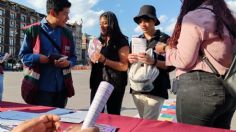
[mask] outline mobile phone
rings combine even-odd
[[[53,53],[48,56],[49,59],[55,61],[53,60],[57,60],[65,56],[58,54],[53,54]]]
[[[64,56],[58,59],[60,61],[65,60],[69,57],[68,56]]]

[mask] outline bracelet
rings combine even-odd
[[[108,60],[107,58],[103,64],[105,66],[107,64],[107,60]]]
[[[102,62],[103,65],[105,65],[107,59],[104,55],[104,60]]]
[[[164,51],[162,52],[165,52],[166,46],[167,45],[164,45],[162,50]]]
[[[154,63],[151,65],[156,66],[157,62],[157,59],[154,59]]]

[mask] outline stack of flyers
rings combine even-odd
[[[100,53],[102,46],[101,42],[95,37],[94,37],[90,40],[88,50],[88,55],[92,62],[96,62],[97,64],[99,57],[94,54],[96,53]]]
[[[116,128],[116,127],[104,124],[97,124],[94,126],[98,127],[100,132],[117,132],[115,131],[119,128]]]

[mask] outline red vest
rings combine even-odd
[[[25,64],[24,67],[24,78],[22,83],[22,96],[25,101],[30,104],[34,104],[34,99],[26,99],[30,97],[29,96],[24,94],[31,94],[26,91],[23,91],[26,88],[30,87],[34,87],[33,89],[37,91],[38,89],[38,87],[40,75],[39,67],[38,66],[32,67],[27,67]],[[41,44],[39,35],[40,31],[40,22],[27,26],[23,28],[23,29],[26,35],[31,39],[31,43],[33,48],[33,53],[38,54],[40,54],[40,44]],[[69,41],[73,40],[72,33],[65,28],[62,28],[61,45],[61,52],[62,54],[67,56],[70,57],[70,52],[69,50],[65,50],[69,48],[66,47],[70,47],[71,42]],[[75,92],[74,91],[73,82],[71,74],[71,70],[70,67],[68,68],[61,69],[63,70],[63,74],[65,86],[67,90],[67,97],[71,97],[74,96]],[[35,94],[34,96],[31,98],[35,98]]]

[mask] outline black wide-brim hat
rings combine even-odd
[[[159,25],[160,23],[160,22],[156,16],[156,11],[155,7],[154,7],[150,5],[143,5],[140,9],[139,14],[138,15],[134,17],[134,21],[138,24],[139,24],[139,20],[140,18],[144,18],[147,17],[155,20],[156,21],[155,26]]]

